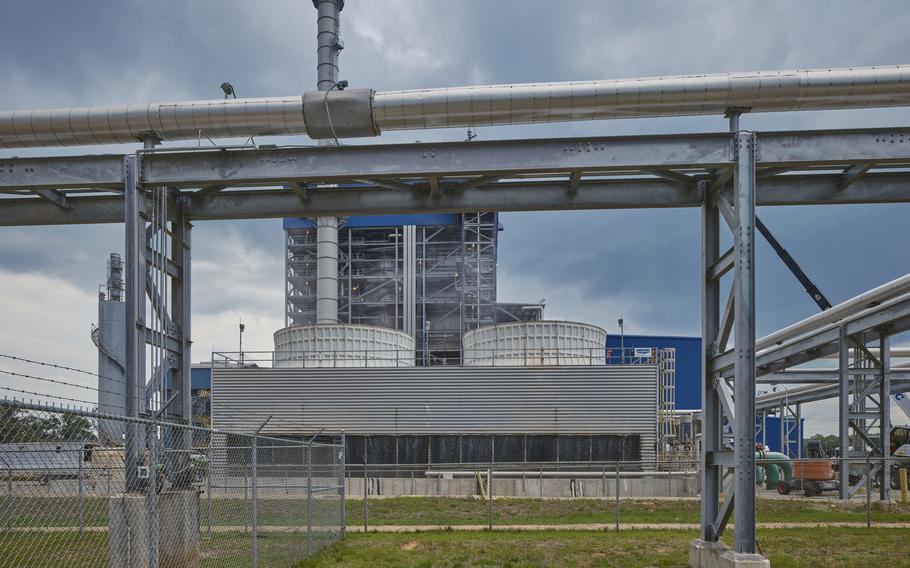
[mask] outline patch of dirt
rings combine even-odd
[[[407,542],[400,545],[400,549],[404,551],[412,551],[418,548],[419,544],[417,541],[411,541]]]

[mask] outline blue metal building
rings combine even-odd
[[[618,350],[621,345],[627,349],[634,348],[674,348],[676,352],[676,402],[675,406],[677,410],[701,410],[701,391],[700,387],[701,367],[701,337],[629,335],[608,334],[606,348]]]
[[[804,419],[800,419],[799,428],[795,429],[796,421],[793,417],[786,417],[785,422],[786,431],[784,435],[787,439],[783,441],[781,430],[781,418],[777,416],[764,416],[760,414],[756,417],[756,441],[762,444],[770,451],[780,452],[792,457],[803,457],[798,454],[806,454],[805,444],[798,440],[803,436]],[[781,449],[786,446],[786,451]]]

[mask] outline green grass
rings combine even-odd
[[[369,500],[369,526],[392,525],[454,525],[485,524],[487,520],[487,503],[482,499],[451,497],[394,497]],[[513,525],[615,523],[615,502],[609,499],[550,499],[503,498],[494,500],[494,524]],[[757,518],[758,522],[865,522],[865,501],[859,500],[844,503],[798,497],[787,499],[757,499]],[[13,501],[12,517],[15,527],[77,527],[79,522],[77,497],[16,497]],[[699,501],[690,500],[622,500],[619,517],[623,523],[699,523]],[[305,518],[306,499],[295,498],[268,498],[259,500],[258,511],[260,525],[298,526]],[[243,526],[250,522],[251,502],[240,499],[212,499],[212,525],[217,526]],[[86,527],[107,527],[109,501],[108,497],[89,497],[84,502],[84,522]],[[872,520],[877,523],[910,522],[910,505],[885,505],[872,501]],[[363,500],[347,499],[346,517],[348,525],[363,526]],[[337,499],[316,499],[315,506],[321,514],[331,514],[331,508],[338,506]],[[201,497],[199,519],[204,527],[208,521],[208,501]]]
[[[0,567],[25,566],[38,565],[48,567],[71,568],[94,568],[108,565],[108,542],[106,533],[86,533],[81,536],[75,532],[41,533],[5,533],[0,530]],[[226,566],[251,566],[251,535],[242,531],[215,534],[210,537],[201,535],[199,568],[220,568]],[[263,532],[258,539],[259,566],[291,566],[306,555],[307,538],[305,533],[275,533]]]
[[[524,568],[557,566],[569,568],[604,567],[686,567],[689,542],[696,534],[686,531],[562,532],[557,531],[535,532],[496,531],[492,532],[443,531],[412,534],[374,533],[350,535],[343,541],[298,564],[297,568],[381,568],[385,567],[422,568],[436,567],[455,568],[483,567]],[[906,544],[907,530],[877,528],[870,531],[862,529],[819,529],[763,530],[759,532],[759,544],[775,568],[844,568],[858,566],[910,567]]]
[[[309,567],[356,566],[530,567],[535,566],[680,566],[685,564],[689,540],[695,535],[695,531],[595,531],[585,532],[561,531],[522,532],[499,530],[492,533],[456,531],[350,534],[347,540],[299,566]],[[910,506],[873,504],[873,521],[880,524],[872,529],[759,529],[759,543],[775,566],[910,566],[910,556],[905,554],[908,530],[882,527],[887,522],[910,522]],[[3,531],[0,525],[0,567],[36,564],[72,568],[106,565],[108,533],[87,531],[83,536],[74,531]],[[487,523],[487,503],[479,499],[399,497],[370,500],[370,525],[433,525],[450,526]],[[249,522],[250,503],[240,499],[213,499],[212,504],[214,532],[206,533],[208,502],[200,499],[201,566],[247,565],[251,549],[251,535],[242,526]],[[494,500],[494,524],[612,524],[615,519],[614,501],[593,499],[501,499]],[[305,555],[307,534],[267,530],[271,526],[301,527],[306,521],[306,500],[297,498],[261,499],[258,505],[261,532],[258,544],[261,566],[291,566]],[[800,522],[865,521],[865,501],[843,503],[798,497],[790,499],[758,499],[758,522]],[[13,502],[14,527],[78,527],[78,500],[73,497],[18,497]],[[695,500],[623,500],[620,513],[622,523],[698,523],[699,502]],[[109,498],[93,496],[84,502],[86,527],[106,527]],[[337,514],[338,499],[316,499],[313,511],[323,523]],[[362,525],[362,500],[346,500],[348,526]]]
[[[369,500],[369,525],[442,525],[486,524],[487,520],[487,503],[481,499],[438,497],[396,497]],[[566,499],[562,500],[503,498],[494,500],[493,507],[494,524],[519,525],[609,523],[615,523],[615,502],[611,500],[585,499]],[[839,503],[795,497],[791,499],[757,499],[757,518],[758,522],[805,522],[866,521],[865,501]],[[699,523],[700,501],[691,500],[622,500],[620,506],[620,519],[622,523]],[[876,502],[872,503],[872,521],[877,522],[910,522],[910,506],[894,504],[883,506]],[[363,501],[347,499],[346,517],[348,525],[363,526]]]

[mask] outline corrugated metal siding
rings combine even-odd
[[[605,367],[523,368],[462,367],[326,369],[214,368],[212,382],[213,426],[227,430],[249,431],[270,414],[274,415],[263,433],[280,434],[343,430],[351,434],[542,434],[640,434],[643,460],[653,458],[656,428],[656,368],[652,366],[609,366]]]

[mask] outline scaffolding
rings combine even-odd
[[[373,325],[404,331],[414,335],[419,365],[459,364],[461,356],[461,336],[466,330],[496,322],[496,278],[498,214],[481,212],[452,215],[445,224],[434,219],[433,224],[417,224],[426,220],[399,218],[400,224],[377,218],[374,225],[364,218],[358,223],[343,223],[339,231],[339,321],[343,323]],[[286,224],[286,325],[314,325],[316,321],[316,229],[306,222]]]
[[[658,441],[660,449],[659,456],[670,454],[669,448],[676,443],[678,436],[678,418],[676,414],[675,394],[676,364],[676,348],[657,349],[658,395],[657,421],[658,427]]]

